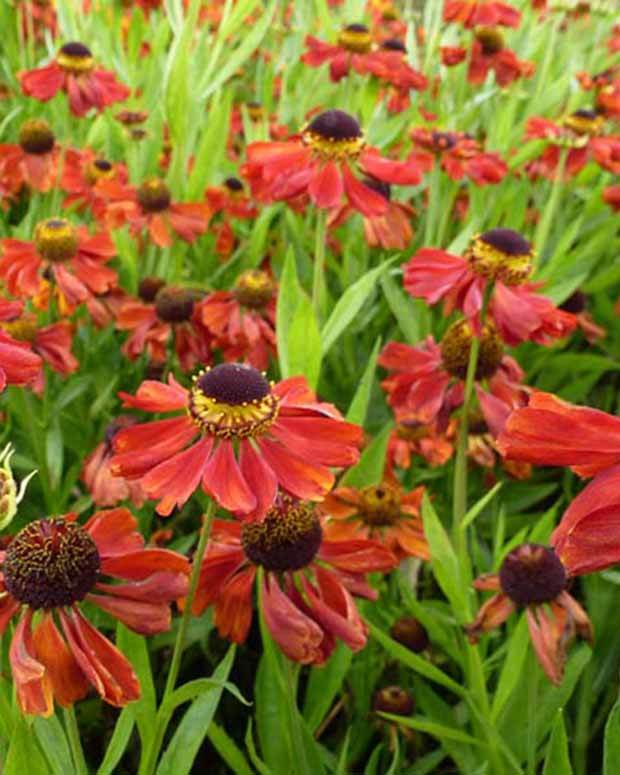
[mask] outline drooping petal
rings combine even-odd
[[[256,570],[255,566],[249,566],[242,571],[233,575],[222,588],[215,602],[214,622],[221,636],[228,638],[238,644],[243,643],[247,637],[253,616],[252,591]]]
[[[501,593],[493,596],[482,605],[474,621],[465,628],[469,640],[473,643],[477,642],[481,634],[501,625],[516,608],[513,603],[505,594]]]
[[[148,602],[94,594],[90,593],[86,596],[87,600],[125,624],[128,628],[143,635],[153,635],[169,630],[171,622],[170,604],[159,602]]]
[[[9,651],[9,659],[20,708],[24,713],[49,717],[54,711],[52,683],[44,665],[37,659],[32,630],[32,618],[33,614],[31,608],[26,608],[15,629]]]
[[[52,615],[46,612],[34,630],[33,641],[37,658],[44,666],[53,689],[54,698],[62,707],[67,707],[86,696],[89,689],[89,683],[72,653],[65,642],[55,624]]]
[[[89,520],[85,523],[84,527],[96,544],[101,559],[141,549],[144,544],[144,539],[137,529],[139,523],[127,508],[117,508],[99,511],[92,515]]]
[[[273,504],[276,496],[278,485],[276,476],[272,469],[266,464],[261,455],[257,452],[249,441],[242,441],[239,446],[240,450],[239,461],[242,475],[249,489],[256,496],[256,506],[254,510],[244,515],[246,519],[253,519],[258,520],[262,519],[268,510]]]
[[[253,511],[257,504],[257,498],[250,489],[235,458],[232,443],[227,440],[223,440],[219,444],[204,471],[202,478],[202,484],[204,489],[212,494],[219,504],[230,511],[245,513]]]

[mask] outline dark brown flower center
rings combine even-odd
[[[243,183],[238,178],[234,177],[229,177],[224,180],[224,186],[232,193],[238,193],[243,191]]]
[[[165,286],[165,282],[163,279],[153,276],[147,276],[141,280],[138,289],[138,294],[141,300],[147,303],[150,303],[154,301],[159,291]]]
[[[384,40],[381,44],[381,48],[385,50],[394,51],[398,51],[406,54],[407,50],[405,44],[401,40],[394,38]]]
[[[390,630],[391,637],[415,653],[421,653],[426,649],[429,643],[428,635],[424,627],[418,620],[413,617],[406,616],[395,621]]]
[[[414,700],[410,693],[398,686],[390,686],[379,690],[375,694],[373,698],[373,711],[378,712],[390,713],[397,715],[408,716],[412,714],[414,707]]]
[[[440,347],[443,366],[450,374],[462,380],[466,378],[473,336],[472,330],[467,320],[460,320],[452,324],[445,333],[440,343]],[[479,380],[491,377],[497,370],[500,365],[503,355],[503,344],[495,329],[487,325],[482,330],[475,379]]]
[[[455,134],[450,132],[444,132],[434,131],[431,135],[433,148],[437,152],[441,152],[452,149],[457,143],[457,138]]]
[[[241,305],[251,309],[263,309],[273,297],[275,292],[275,285],[269,274],[263,270],[253,269],[244,272],[238,277],[233,290],[233,294],[235,298]]]
[[[19,601],[36,609],[42,608],[46,609],[70,605],[83,599],[94,586],[100,572],[100,557],[95,543],[91,537],[80,525],[60,519],[42,519],[31,523],[18,533],[7,549],[3,567],[4,580],[8,592]]]
[[[519,233],[511,229],[495,228],[475,237],[464,255],[475,272],[489,279],[500,280],[506,284],[513,285],[525,282],[531,273],[534,253],[531,244]]]
[[[500,30],[494,27],[480,27],[476,29],[475,34],[476,39],[481,45],[484,54],[490,55],[500,52],[504,47],[504,39]]]
[[[61,218],[54,218],[40,222],[35,229],[34,240],[36,249],[43,259],[53,262],[60,262],[65,261],[73,257],[77,251],[78,242],[76,229],[66,220]]]
[[[178,323],[190,320],[192,316],[195,303],[201,294],[194,290],[175,287],[162,287],[156,295],[155,306],[157,315],[163,322]]]
[[[391,188],[390,184],[372,177],[364,177],[362,183],[375,192],[379,194],[385,199],[389,201],[391,198]]]
[[[271,386],[263,374],[252,367],[240,364],[226,363],[205,370],[195,378],[195,383],[190,393],[188,409],[196,424],[207,434],[222,438],[246,438],[262,435],[277,417],[279,405],[278,398],[271,391]]]
[[[64,70],[74,75],[84,74],[90,72],[94,66],[94,62],[91,51],[83,44],[79,42],[69,42],[61,47],[57,55],[56,60],[59,66]]]
[[[603,127],[605,121],[604,116],[598,114],[596,111],[588,109],[580,109],[563,118],[562,125],[577,135],[586,137],[592,135],[598,134]]]
[[[309,146],[322,158],[327,160],[353,158],[357,157],[362,150],[365,144],[363,133],[357,120],[347,113],[337,109],[333,109],[324,112],[315,117],[301,133],[303,143]]]
[[[371,50],[372,44],[372,37],[367,26],[361,24],[349,24],[340,33],[338,39],[339,46],[353,53],[367,53]]]
[[[262,120],[263,116],[263,109],[261,103],[257,101],[248,101],[246,106],[250,119],[254,121],[258,121]]]
[[[275,506],[270,509],[262,522],[245,523],[242,527],[241,540],[246,555],[252,563],[264,567],[267,571],[281,572],[298,570],[310,564],[320,548],[322,537],[322,529],[313,505],[300,502],[283,494]]]
[[[501,589],[509,598],[519,605],[539,604],[553,600],[566,588],[567,580],[566,572],[560,560],[552,549],[538,544],[523,544],[509,553],[503,561],[499,574]]]
[[[160,178],[152,178],[145,181],[139,188],[137,194],[138,202],[145,211],[151,213],[161,212],[167,210],[171,203],[171,194],[166,184]]]
[[[55,142],[55,136],[50,126],[46,121],[38,119],[32,119],[24,122],[21,127],[19,133],[19,144],[24,152],[36,155],[42,155],[48,153],[53,149]]]
[[[359,516],[366,525],[373,527],[384,527],[393,525],[398,521],[401,515],[401,495],[397,489],[387,485],[369,486],[360,491]]]
[[[558,307],[562,310],[574,314],[579,314],[585,310],[587,303],[587,297],[582,291],[577,290],[572,294]]]

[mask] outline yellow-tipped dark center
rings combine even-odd
[[[279,408],[278,398],[272,393],[271,385],[262,373],[249,366],[238,364],[226,363],[205,370],[194,378],[194,385],[191,389],[188,408],[189,414],[201,430],[208,435],[226,439],[255,437],[264,434],[277,417]]]
[[[165,182],[158,178],[150,178],[143,183],[139,188],[137,194],[138,201],[142,208],[147,212],[153,213],[160,212],[167,210],[171,202],[171,194]]]
[[[0,326],[4,331],[17,340],[31,343],[35,341],[38,329],[37,318],[35,314],[26,314],[11,321],[3,322]]]
[[[37,155],[42,155],[51,152],[54,147],[55,141],[55,136],[50,126],[46,121],[39,119],[32,119],[24,122],[21,127],[19,133],[19,143],[22,149],[27,153]]]
[[[372,44],[372,37],[367,26],[360,24],[351,24],[342,29],[338,38],[338,45],[343,48],[353,53],[367,53],[371,50]]]
[[[309,123],[302,132],[302,142],[312,148],[318,155],[327,160],[340,160],[348,158],[356,158],[364,148],[365,144],[363,133],[357,120],[342,110],[333,109],[320,114]]]
[[[440,347],[443,366],[450,374],[462,380],[466,378],[473,336],[472,330],[467,320],[460,320],[452,324],[445,333],[440,343]],[[486,325],[482,330],[477,366],[474,379],[479,380],[491,377],[497,370],[501,363],[503,355],[503,345],[501,339],[493,327]]]
[[[562,122],[563,126],[580,136],[590,136],[600,134],[605,122],[605,117],[596,113],[595,111],[584,109],[580,109],[565,117]]]
[[[71,42],[62,46],[57,55],[56,60],[59,66],[64,70],[74,75],[88,74],[94,67],[94,60],[91,52],[84,44],[77,42]]]
[[[475,39],[481,44],[484,54],[491,55],[503,50],[504,46],[504,38],[500,30],[495,27],[478,27],[475,31]]]
[[[263,309],[273,297],[275,292],[275,285],[272,279],[268,273],[264,271],[256,269],[252,269],[244,272],[238,277],[233,290],[233,294],[235,298],[241,305],[250,309]]]
[[[465,254],[466,258],[475,272],[491,280],[499,280],[508,285],[516,285],[525,282],[531,273],[534,254],[531,244],[519,233],[510,229],[496,228],[475,237]]]
[[[108,180],[113,178],[115,173],[114,166],[112,163],[104,159],[97,159],[86,164],[85,175],[86,179],[90,185],[92,185],[101,180]]]
[[[379,486],[370,486],[363,489],[360,494],[360,502],[358,515],[364,523],[371,527],[385,527],[393,525],[401,518],[401,495],[397,489],[384,484]]]
[[[58,218],[53,218],[39,223],[35,229],[34,242],[37,250],[41,257],[49,261],[60,262],[68,260],[76,255],[78,242],[76,229],[66,219]]]

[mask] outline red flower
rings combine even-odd
[[[482,606],[474,622],[466,628],[470,641],[477,642],[481,634],[500,626],[519,607],[524,606],[531,640],[538,660],[547,677],[555,684],[560,684],[563,678],[567,645],[577,634],[592,643],[592,627],[586,612],[567,591],[568,579],[566,569],[552,549],[536,544],[522,544],[508,554],[504,560],[498,574],[489,574],[476,580],[473,585],[480,590],[500,590]]]
[[[187,288],[167,286],[159,278],[147,277],[141,282],[139,291],[142,301],[130,299],[122,304],[116,316],[116,326],[119,330],[130,331],[130,335],[123,345],[122,351],[131,361],[135,360],[146,352],[152,364],[166,364],[168,357],[169,341],[173,338],[175,351],[182,371],[190,371],[200,363],[208,363],[211,358],[211,341],[208,332],[201,323],[197,303],[203,293]]]
[[[396,557],[378,543],[362,539],[332,541],[324,538],[322,524],[310,504],[299,502],[287,496],[279,496],[263,522],[242,524],[217,520],[201,569],[198,588],[192,610],[197,615],[213,604],[215,624],[221,636],[242,644],[247,637],[253,616],[252,591],[258,568],[264,568],[264,578],[260,589],[262,610],[269,632],[286,656],[299,663],[319,665],[325,663],[340,638],[353,652],[365,646],[367,629],[356,608],[353,595],[375,600],[378,594],[364,579],[366,572],[391,570],[397,563]]]
[[[23,186],[28,186],[40,192],[48,192],[56,183],[58,158],[59,154],[54,134],[46,120],[32,119],[22,123],[19,134],[19,143],[15,145],[0,145],[0,180],[8,189],[12,195],[18,194]]]
[[[603,191],[602,197],[604,202],[610,206],[616,212],[620,211],[620,185],[613,185],[611,186],[607,186]]]
[[[406,494],[398,482],[385,481],[377,486],[370,486],[360,489],[349,487],[339,487],[332,491],[320,505],[319,510],[330,519],[324,525],[325,534],[329,540],[336,541],[350,540],[362,538],[376,540],[388,549],[400,560],[410,556],[428,560],[430,555],[420,516],[420,506],[424,491],[424,486],[419,487]]]
[[[331,209],[339,206],[344,195],[352,207],[367,216],[382,215],[389,209],[386,199],[363,184],[352,172],[351,165],[355,164],[364,174],[384,182],[405,185],[416,185],[422,180],[422,173],[428,166],[427,161],[414,158],[404,162],[398,162],[383,158],[376,149],[367,147],[360,126],[354,118],[340,110],[330,110],[316,116],[299,135],[284,142],[274,143],[259,142],[250,144],[247,150],[247,162],[242,169],[250,184],[254,195],[261,201],[291,200],[306,193],[317,207]]]
[[[450,422],[444,432],[439,432],[433,424],[424,424],[405,414],[400,414],[397,418],[397,422],[388,442],[387,457],[387,464],[389,471],[394,467],[407,469],[411,467],[411,455],[418,455],[424,458],[432,467],[441,466],[452,457],[454,450],[453,441],[454,437],[455,423]]]
[[[68,95],[70,109],[75,116],[83,116],[93,107],[100,111],[115,102],[126,100],[131,91],[124,85],[118,82],[114,73],[96,67],[90,50],[82,43],[70,42],[61,47],[54,61],[43,67],[22,73],[18,76],[24,93],[41,101],[48,101],[62,90]]]
[[[238,277],[232,291],[217,291],[209,295],[200,303],[197,313],[203,324],[216,338],[214,348],[222,349],[226,361],[245,360],[256,369],[263,370],[267,368],[270,357],[276,354],[275,316],[277,291],[275,283],[269,274],[262,270],[247,270]]]
[[[174,507],[183,505],[200,485],[224,508],[239,514],[261,518],[275,501],[279,487],[302,499],[320,500],[335,482],[330,467],[351,466],[358,458],[362,432],[359,427],[343,421],[333,405],[318,402],[302,377],[289,378],[273,386],[261,373],[251,367],[234,364],[223,364],[199,373],[190,391],[183,388],[170,376],[168,385],[152,381],[143,382],[135,397],[123,394],[125,405],[149,411],[183,411],[179,417],[134,426],[118,433],[114,440],[113,473],[140,481],[148,497],[161,499],[157,507],[157,513],[168,516]]]
[[[545,139],[549,143],[538,158],[529,163],[527,169],[530,177],[534,178],[540,175],[554,180],[560,161],[562,149],[567,149],[564,170],[565,176],[569,177],[577,174],[592,159],[602,168],[615,174],[620,173],[620,136],[601,136],[605,118],[592,110],[580,109],[567,116],[559,124],[537,116],[528,119],[526,130],[526,139]]]
[[[4,280],[10,293],[14,295],[24,294],[32,298],[42,291],[43,273],[49,274],[56,284],[63,310],[71,310],[92,295],[104,293],[116,284],[117,277],[116,272],[104,265],[116,254],[115,246],[107,232],[101,231],[91,236],[84,226],[76,228],[65,219],[53,218],[39,223],[35,229],[34,242],[11,239],[2,240],[3,255],[0,259],[0,275]]]
[[[121,429],[135,424],[135,419],[122,414],[107,427],[104,441],[97,445],[84,461],[81,474],[81,480],[86,486],[93,499],[94,504],[99,507],[113,506],[124,500],[130,500],[136,508],[140,508],[145,500],[145,496],[139,483],[126,480],[119,476],[113,476],[111,469],[111,461],[113,453],[112,441],[114,437]]]
[[[463,388],[473,336],[467,321],[460,320],[450,326],[438,346],[430,335],[422,346],[414,347],[402,343],[388,342],[378,359],[380,365],[393,372],[381,384],[388,394],[389,403],[399,415],[422,424],[436,423],[439,430],[445,429],[451,412],[463,402]],[[504,355],[501,341],[493,329],[485,325],[482,332],[476,379],[478,383],[488,380],[489,393],[477,385],[477,394],[485,420],[494,436],[499,433],[512,408],[524,404],[527,389],[521,383],[523,373],[514,360]]]
[[[467,57],[467,49],[462,47],[450,46],[440,46],[440,52],[441,62],[443,65],[448,67],[455,66],[463,62]]]
[[[106,702],[119,707],[139,698],[140,686],[129,662],[81,613],[79,603],[84,599],[110,614],[138,633],[148,635],[162,632],[170,628],[170,602],[187,593],[188,561],[176,552],[157,548],[145,548],[142,536],[136,531],[137,520],[125,509],[96,512],[82,528],[72,513],[56,519],[43,519],[32,522],[17,534],[1,557],[2,566],[0,608],[0,627],[3,632],[14,615],[20,614],[10,646],[9,657],[19,704],[24,713],[49,716],[54,712],[54,702],[67,707],[85,696],[91,684]],[[104,575],[123,582],[110,584],[100,580]]]
[[[551,339],[565,336],[573,330],[576,324],[575,316],[559,309],[548,299],[534,292],[541,286],[525,282],[531,272],[533,251],[530,243],[515,231],[500,228],[490,230],[474,238],[462,258],[438,249],[422,248],[404,265],[404,287],[413,298],[423,298],[432,305],[443,299],[446,315],[456,309],[462,310],[476,330],[480,326],[478,321],[485,289],[489,281],[495,281],[489,308],[489,314],[504,341],[511,346],[527,340],[546,345]]]
[[[235,239],[229,219],[234,218],[246,220],[254,219],[258,213],[256,206],[244,192],[243,183],[235,177],[228,177],[221,186],[207,188],[204,196],[213,215],[222,213],[224,219],[215,227],[216,239],[216,253],[223,258],[229,257],[235,247]]]
[[[519,11],[506,3],[489,0],[444,0],[444,21],[461,23],[467,28],[478,26],[488,26],[499,25],[513,27],[519,27],[521,16]]]
[[[456,132],[444,132],[420,128],[412,130],[411,137],[415,146],[424,151],[430,151],[434,157],[440,160],[441,167],[452,180],[458,181],[467,176],[475,185],[480,186],[499,183],[508,173],[508,168],[506,164],[497,153],[484,151],[480,143],[464,133]],[[417,158],[426,157],[430,160],[426,163],[432,165],[432,157],[425,154]]]
[[[89,207],[93,215],[98,221],[102,220],[105,214],[107,199],[100,188],[100,182],[110,180],[117,181],[122,184],[127,181],[127,172],[124,165],[116,165],[98,156],[89,149],[78,151],[69,149],[65,152],[62,176],[60,182],[61,188],[68,194],[63,203],[64,207],[74,207],[77,212]]]
[[[530,78],[535,72],[535,63],[518,59],[514,51],[504,47],[503,37],[500,31],[493,27],[481,27],[476,30],[472,46],[467,79],[472,84],[483,84],[490,70],[495,73],[495,78],[499,86],[505,87],[520,78]]]
[[[136,235],[141,233],[146,229],[153,243],[160,247],[168,247],[172,245],[174,235],[191,244],[207,230],[211,213],[207,203],[176,203],[171,201],[171,194],[166,184],[158,178],[149,178],[138,188],[111,182],[101,183],[100,192],[109,199],[105,217],[110,227],[116,228],[128,221],[132,234]]]

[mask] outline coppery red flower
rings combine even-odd
[[[412,455],[418,455],[422,457],[433,467],[440,466],[447,462],[452,456],[454,451],[455,423],[451,421],[445,430],[439,431],[434,423],[422,423],[404,413],[397,413],[395,426],[390,436],[386,456],[386,467],[391,471],[393,467],[404,469],[410,469],[412,462]]]
[[[126,406],[156,412],[183,411],[179,417],[137,425],[119,432],[114,439],[115,456],[112,462],[112,471],[129,479],[139,480],[148,497],[160,499],[156,511],[167,516],[174,507],[183,505],[199,486],[212,495],[221,506],[240,515],[261,518],[274,503],[279,487],[305,500],[321,500],[333,484],[335,478],[329,467],[345,467],[357,462],[362,433],[360,427],[343,421],[339,412],[330,404],[318,402],[302,377],[290,378],[274,385],[253,367],[229,363],[206,369],[194,378],[192,390],[186,390],[170,376],[168,385],[152,381],[143,382],[135,397],[122,393]]]
[[[230,222],[230,218],[245,220],[253,219],[258,215],[258,210],[254,202],[245,193],[242,181],[234,177],[227,177],[221,186],[207,188],[205,195],[206,200],[213,215],[221,214],[222,219],[215,227],[216,241],[215,248],[218,255],[225,259],[229,257],[235,247],[235,237]]]
[[[390,404],[398,414],[422,424],[436,424],[439,430],[445,429],[452,411],[462,404],[464,379],[466,375],[473,334],[467,320],[460,320],[449,327],[438,345],[430,335],[421,346],[416,347],[396,342],[388,342],[378,359],[379,364],[392,372],[382,383]],[[512,409],[524,404],[528,389],[521,383],[523,372],[511,357],[504,355],[501,341],[493,327],[483,326],[476,374],[476,391],[485,420],[494,436],[499,433]],[[488,392],[480,385],[488,380]]]
[[[277,287],[271,275],[263,270],[257,269],[244,271],[237,279],[232,291],[217,291],[207,296],[198,306],[197,314],[204,325],[215,337],[214,348],[222,350],[225,360],[230,361],[234,360],[245,361],[259,370],[267,369],[270,357],[276,354],[275,316],[276,310]]]
[[[249,181],[254,195],[261,201],[292,200],[306,193],[317,207],[331,209],[339,206],[344,195],[351,207],[368,216],[384,214],[389,209],[386,199],[362,183],[353,173],[351,166],[359,168],[364,174],[383,182],[405,185],[415,185],[421,181],[423,172],[428,168],[427,160],[413,157],[403,162],[392,161],[381,156],[377,150],[367,146],[361,129],[356,119],[341,110],[329,110],[313,118],[300,135],[279,143],[258,142],[248,145],[247,162],[243,168],[243,173]]]
[[[378,593],[365,581],[365,574],[374,571],[388,571],[396,566],[397,560],[388,550],[376,542],[358,538],[344,541],[333,541],[324,537],[322,523],[311,504],[300,502],[287,496],[279,496],[263,522],[242,524],[216,520],[201,570],[198,588],[192,610],[197,615],[213,604],[215,625],[221,635],[240,644],[247,638],[253,615],[252,591],[259,567],[264,570],[261,592],[261,605],[266,624],[274,640],[289,658],[300,663],[319,665],[326,662],[340,638],[353,652],[365,646],[367,629],[356,608],[353,595],[375,600]]]
[[[62,90],[68,95],[70,109],[75,116],[84,116],[93,107],[99,111],[116,102],[125,100],[130,95],[130,90],[118,81],[114,73],[97,67],[90,51],[84,44],[77,42],[69,42],[60,48],[54,61],[44,67],[20,73],[19,78],[24,93],[41,101],[48,101]]]
[[[189,565],[187,559],[169,550],[144,547],[143,537],[136,530],[137,520],[125,509],[96,512],[83,527],[77,523],[75,514],[31,522],[16,535],[0,556],[2,567],[0,606],[0,627],[3,632],[12,617],[19,616],[9,650],[9,658],[20,707],[24,713],[49,716],[54,712],[54,701],[65,707],[84,697],[92,684],[104,701],[120,707],[139,698],[139,682],[129,662],[82,614],[79,603],[84,600],[97,606],[139,633],[149,635],[170,629],[170,603],[186,593]],[[122,583],[103,582],[105,575]]]
[[[0,260],[0,273],[10,293],[17,296],[23,294],[32,298],[43,291],[44,281],[54,281],[63,312],[69,311],[92,295],[104,293],[116,284],[117,276],[115,271],[105,265],[116,253],[116,249],[108,233],[102,230],[91,236],[85,226],[75,227],[67,220],[60,218],[53,218],[40,222],[36,227],[33,242],[11,239],[1,240],[2,256]]]
[[[448,22],[457,22],[468,28],[479,26],[488,26],[499,25],[511,27],[519,27],[521,16],[519,11],[509,4],[492,0],[444,0],[444,20]]]
[[[0,145],[0,179],[12,196],[19,193],[24,185],[41,192],[49,191],[56,183],[59,152],[52,129],[46,121],[39,119],[31,119],[24,122],[20,127],[18,144],[10,144]]]
[[[538,660],[547,677],[555,684],[560,684],[563,678],[567,645],[577,634],[592,643],[592,627],[584,608],[567,592],[568,576],[566,568],[553,550],[544,546],[529,543],[520,545],[505,557],[498,574],[483,575],[473,583],[478,590],[499,590],[481,608],[474,622],[465,628],[471,641],[476,643],[481,634],[500,626],[517,608],[525,608],[530,637]]]
[[[146,230],[153,243],[160,247],[169,247],[173,241],[173,236],[177,236],[188,243],[192,243],[207,230],[211,213],[208,205],[204,203],[173,202],[170,191],[163,180],[155,177],[147,180],[138,188],[109,181],[100,183],[100,191],[108,200],[106,211],[106,221],[110,227],[117,228],[128,222],[133,235],[140,235]]]
[[[472,43],[467,79],[471,84],[483,84],[489,72],[493,71],[498,85],[505,88],[519,78],[531,78],[535,71],[535,63],[523,60],[519,60],[514,51],[505,47],[502,33],[496,27],[478,27]]]
[[[127,299],[120,307],[116,315],[116,328],[130,333],[121,350],[132,361],[146,353],[153,364],[165,364],[168,359],[168,352],[171,340],[182,371],[189,371],[200,365],[211,361],[211,338],[202,321],[197,304],[204,294],[196,289],[169,286],[157,277],[146,277],[140,282],[139,293],[140,299]]]
[[[99,156],[89,149],[79,150],[67,149],[63,158],[63,165],[60,186],[67,194],[64,203],[64,207],[72,207],[77,211],[88,208],[96,219],[101,221],[105,214],[107,199],[100,186],[101,182],[110,180],[117,181],[122,184],[127,181],[127,172],[124,164],[115,164]]]
[[[387,548],[400,560],[410,556],[428,560],[430,556],[420,514],[420,507],[425,488],[421,486],[406,494],[397,480],[386,480],[378,485],[372,485],[359,489],[353,487],[341,486],[332,491],[319,506],[320,512],[329,518],[324,525],[325,534],[329,540],[339,541],[363,538],[377,541]]]
[[[444,299],[444,310],[447,315],[455,309],[462,310],[475,329],[479,329],[479,317],[487,284],[494,281],[493,291],[487,311],[503,340],[511,346],[526,340],[548,345],[552,339],[568,335],[576,326],[575,316],[556,307],[549,299],[535,292],[541,285],[526,282],[532,270],[533,249],[530,243],[519,233],[509,229],[495,228],[475,237],[462,257],[438,249],[422,248],[404,266],[404,288],[415,298],[423,298],[432,305]]]

